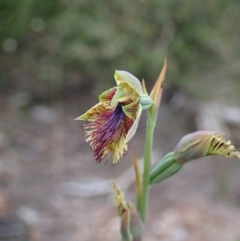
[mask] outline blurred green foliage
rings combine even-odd
[[[129,2],[120,0],[104,0],[100,1],[90,0],[24,0],[20,1],[8,0],[1,0],[0,5],[0,39],[1,43],[0,70],[0,82],[2,86],[10,86],[14,88],[26,89],[35,94],[45,92],[52,88],[57,90],[63,86],[79,86],[87,81],[91,81],[95,87],[103,89],[113,85],[113,75],[115,69],[124,69],[136,75],[139,79],[144,78],[148,81],[155,81],[162,66],[164,58],[168,58],[169,65],[168,78],[172,84],[189,87],[192,79],[196,79],[196,75],[203,76],[199,79],[204,82],[205,76],[201,74],[213,71],[218,72],[217,65],[224,72],[219,76],[226,77],[235,82],[240,77],[239,68],[240,60],[238,56],[240,46],[239,42],[240,34],[238,30],[240,2],[236,0],[191,1],[187,0],[177,1],[171,0],[167,1],[143,0]],[[230,61],[234,62],[230,67],[225,65]]]

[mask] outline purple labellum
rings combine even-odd
[[[133,124],[133,121],[129,117],[128,118],[121,107],[125,105],[123,103],[119,103],[113,111],[107,111],[101,114],[98,119],[94,122],[84,125],[84,129],[91,129],[90,133],[86,135],[91,136],[90,144],[94,152],[94,157],[95,155],[96,162],[101,162],[104,157],[108,151],[115,153],[115,150],[119,147],[122,137],[125,138],[129,130]]]
[[[104,156],[104,152],[106,147],[111,148],[111,145],[113,141],[118,141],[115,139],[119,137],[116,136],[122,137],[119,134],[119,128],[125,116],[125,115],[122,109],[122,105],[123,104],[119,103],[114,111],[112,115],[105,123],[105,124],[98,129],[97,134],[95,141],[96,146],[95,146],[94,150],[94,154],[97,162],[101,162]]]
[[[119,103],[118,104],[112,115],[101,128],[99,128],[96,140],[97,141],[101,143],[103,143],[108,140],[113,138],[116,134],[121,123],[125,116],[125,114],[122,109],[122,105],[123,104]]]

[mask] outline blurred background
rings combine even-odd
[[[189,1],[168,1],[142,0],[129,2],[118,0],[113,1],[107,0],[98,1],[90,0],[24,0],[18,1],[0,0],[0,107],[1,111],[0,124],[0,240],[60,241],[65,240],[74,241],[119,240],[119,222],[108,180],[115,179],[125,192],[128,200],[135,201],[132,164],[133,151],[136,150],[140,159],[143,154],[146,117],[143,113],[137,135],[131,140],[129,152],[117,166],[113,166],[109,163],[96,164],[89,146],[84,141],[84,134],[80,123],[73,120],[97,102],[97,96],[106,89],[116,85],[113,76],[116,69],[129,71],[140,79],[144,78],[149,92],[160,72],[165,56],[168,60],[168,69],[162,104],[155,134],[154,155],[155,162],[168,151],[172,150],[183,135],[199,129],[207,129],[225,133],[237,146],[240,142],[240,110],[239,106],[240,76],[240,30],[240,2],[235,0]],[[146,240],[183,241],[191,240],[240,241],[240,167],[239,160],[215,157],[208,159],[189,163],[180,173],[152,189],[146,233]]]

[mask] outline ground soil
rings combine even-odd
[[[146,117],[143,113],[137,135],[132,139],[129,152],[118,165],[112,166],[110,161],[105,165],[95,163],[91,149],[84,141],[84,134],[80,123],[73,120],[97,102],[96,97],[86,96],[79,98],[70,96],[51,103],[37,103],[26,108],[13,101],[16,96],[8,96],[1,101],[0,149],[0,215],[1,219],[0,230],[1,240],[63,241],[120,241],[119,228],[120,223],[114,203],[112,195],[101,195],[97,197],[85,198],[73,193],[69,195],[63,187],[65,183],[72,181],[81,183],[87,180],[109,180],[118,178],[121,173],[132,165],[133,153],[135,149],[139,157],[143,156]],[[216,157],[195,161],[188,164],[176,175],[160,184],[153,187],[151,191],[148,216],[144,240],[153,241],[161,240],[166,241],[235,241],[240,240],[240,164],[238,160]],[[171,106],[164,104],[160,109],[158,122],[155,133],[154,151],[160,156],[174,148],[181,136],[195,130],[194,120],[195,116],[183,110],[174,111]],[[128,200],[134,202],[135,198],[133,183],[125,193]],[[11,229],[7,229],[9,224],[18,224]]]

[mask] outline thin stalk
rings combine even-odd
[[[138,200],[138,211],[140,215],[143,222],[144,223],[146,219],[147,210],[148,206],[149,195],[150,187],[150,177],[151,163],[152,157],[153,137],[155,125],[155,122],[152,117],[150,113],[150,111],[148,111],[147,125],[146,134],[145,150],[144,155],[144,167],[143,174],[142,191],[141,200]]]

